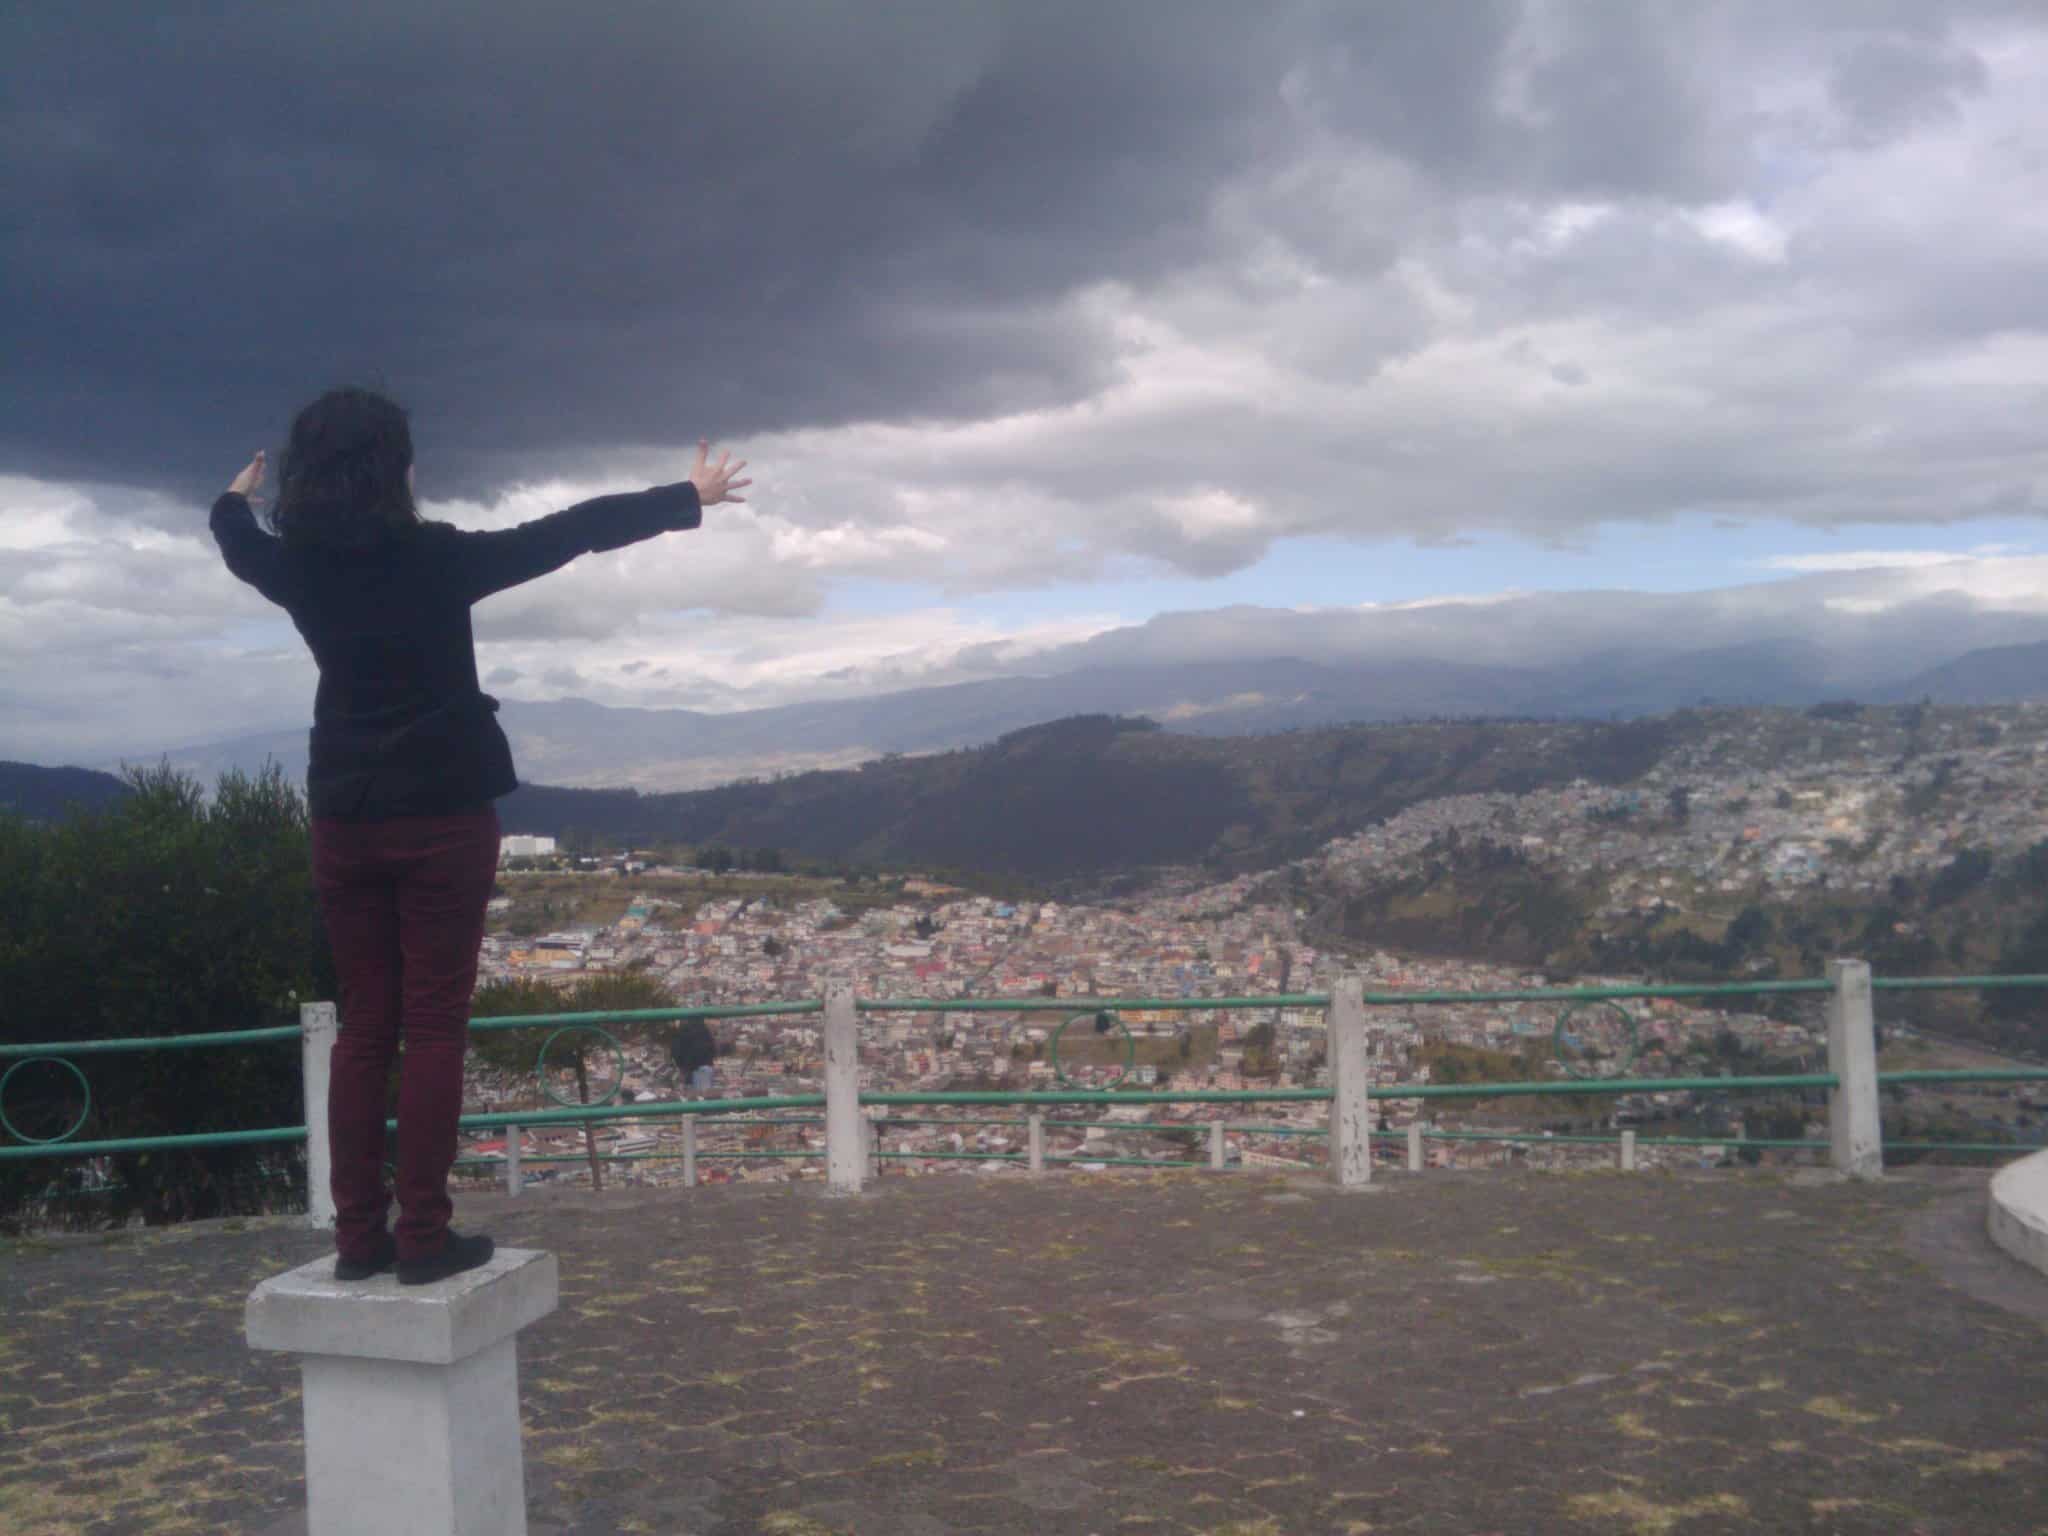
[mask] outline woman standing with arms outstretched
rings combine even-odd
[[[314,879],[340,981],[340,1027],[333,1053],[328,1112],[339,1280],[364,1279],[395,1266],[402,1284],[427,1283],[483,1264],[493,1252],[490,1238],[453,1232],[447,1179],[455,1154],[468,1019],[501,832],[493,801],[517,786],[509,744],[478,681],[469,609],[480,599],[559,568],[578,556],[700,526],[703,507],[740,498],[742,463],[711,462],[704,442],[689,479],[635,493],[602,496],[505,531],[468,531],[419,518],[413,498],[413,449],[405,411],[375,392],[347,388],[326,393],[295,417],[266,533],[250,506],[266,467],[260,451],[211,508],[211,528],[231,572],[287,611],[319,666],[307,779]],[[396,1231],[385,1229],[391,1195],[384,1186],[385,1084],[401,1035],[404,1040],[398,1119]]]

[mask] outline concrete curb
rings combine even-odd
[[[2016,1258],[2048,1276],[2048,1150],[2031,1155],[2000,1170],[1989,1183],[1987,1226],[1992,1241]]]

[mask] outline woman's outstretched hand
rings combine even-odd
[[[699,454],[689,479],[697,488],[701,505],[708,506],[724,501],[743,503],[747,499],[731,492],[751,484],[751,479],[732,479],[745,465],[746,461],[728,464],[729,452],[722,452],[718,464],[708,464],[708,439],[700,439]]]
[[[227,488],[228,492],[252,499],[263,478],[266,460],[265,451],[258,450],[248,465],[236,475]]]

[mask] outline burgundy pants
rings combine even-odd
[[[396,1162],[397,1250],[401,1258],[431,1257],[442,1249],[452,1208],[446,1184],[455,1153],[468,1024],[486,912],[498,860],[500,824],[494,807],[467,814],[354,823],[315,817],[312,823],[313,873],[339,977],[339,1031],[332,1057],[328,1111],[337,1250],[344,1259],[370,1259],[381,1244],[390,1198],[383,1183],[387,1081],[403,1037]]]

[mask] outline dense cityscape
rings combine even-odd
[[[1822,886],[1838,892],[1880,892],[1897,876],[1934,872],[1971,848],[2002,856],[2026,850],[2048,831],[2048,705],[2021,705],[1991,710],[1943,711],[1902,727],[1899,711],[1873,712],[1852,730],[1769,712],[1730,711],[1717,716],[1715,727],[1672,753],[1635,783],[1619,789],[1584,782],[1522,794],[1475,794],[1433,799],[1364,832],[1331,842],[1313,862],[1346,884],[1362,886],[1400,874],[1416,856],[1445,835],[1511,846],[1534,863],[1574,876],[1601,875],[1608,897],[1602,915],[1736,896],[1769,896]]]
[[[484,952],[484,980],[527,979],[565,988],[596,974],[635,972],[666,986],[684,1007],[820,998],[828,978],[847,978],[863,1000],[906,999],[904,1009],[863,1013],[860,1074],[863,1091],[1089,1088],[1244,1090],[1329,1086],[1321,1007],[1127,1008],[1099,1021],[1083,1000],[1327,996],[1341,970],[1357,969],[1372,993],[1501,991],[1559,984],[1515,966],[1318,944],[1272,871],[1219,882],[1171,872],[1134,898],[1080,902],[1001,900],[920,878],[903,879],[892,904],[843,907],[801,876],[748,875],[746,895],[723,896],[717,875],[632,854],[567,858],[548,837],[513,834]],[[1759,742],[1757,717],[1740,714],[1624,791],[1592,784],[1431,800],[1299,862],[1340,887],[1397,877],[1447,835],[1512,846],[1528,859],[1603,880],[1603,914],[1764,900],[1820,884],[1874,890],[1900,874],[1937,872],[1971,849],[2005,857],[2033,846],[2043,819],[2035,765],[2048,750],[2048,710],[2023,706],[1981,718],[1931,722],[1911,751],[1882,723],[1844,746],[1838,731],[1789,753]],[[1328,1111],[1319,1100],[1256,1104],[1147,1104],[1072,1111],[1089,1129],[1049,1129],[1048,1156],[1203,1157],[1209,1125],[1223,1121],[1231,1163],[1316,1166]],[[1444,1048],[1497,1052],[1489,1061],[1572,1085],[1554,1002],[1378,1006],[1371,1043],[1374,1086],[1431,1082]],[[1817,1068],[1825,1052],[1818,1008],[1787,1018],[1660,998],[1590,1017],[1644,1076],[1710,1069],[1716,1049]],[[713,1098],[817,1092],[822,1044],[816,1015],[719,1020]],[[1012,1123],[888,1125],[882,1145],[905,1172],[965,1159],[992,1172],[1016,1169],[1024,1134]],[[504,929],[525,881],[567,878],[625,905],[617,919],[518,937]],[[633,1183],[677,1179],[678,1121],[651,1118],[608,1125],[597,1137]],[[1555,1142],[1533,1129],[1513,1141],[1429,1141],[1432,1165],[1534,1158],[1555,1167],[1609,1162],[1612,1149]],[[1740,1105],[1703,1105],[1690,1093],[1603,1099],[1588,1130],[1678,1118],[1741,1137]],[[707,1164],[704,1178],[788,1179],[822,1170],[822,1128],[784,1114],[771,1159]],[[657,1031],[625,1032],[621,1098],[673,1099],[685,1085]],[[489,1109],[536,1103],[534,1081],[472,1059],[469,1104]],[[1379,1109],[1384,1133],[1500,1122],[1389,1096]],[[940,1013],[914,1001],[963,998],[1073,998],[1077,1011]],[[1709,1144],[1643,1152],[1651,1163],[1715,1164],[1733,1153]],[[581,1132],[536,1131],[525,1145],[547,1157],[584,1147]],[[502,1158],[502,1136],[475,1137],[472,1156]],[[1627,985],[1645,977],[1587,974],[1571,985]],[[1111,1124],[1143,1119],[1149,1130],[1116,1133]],[[588,1178],[579,1166],[539,1177]],[[1800,1134],[1820,1135],[1819,1108]],[[757,1116],[747,1146],[765,1145]]]

